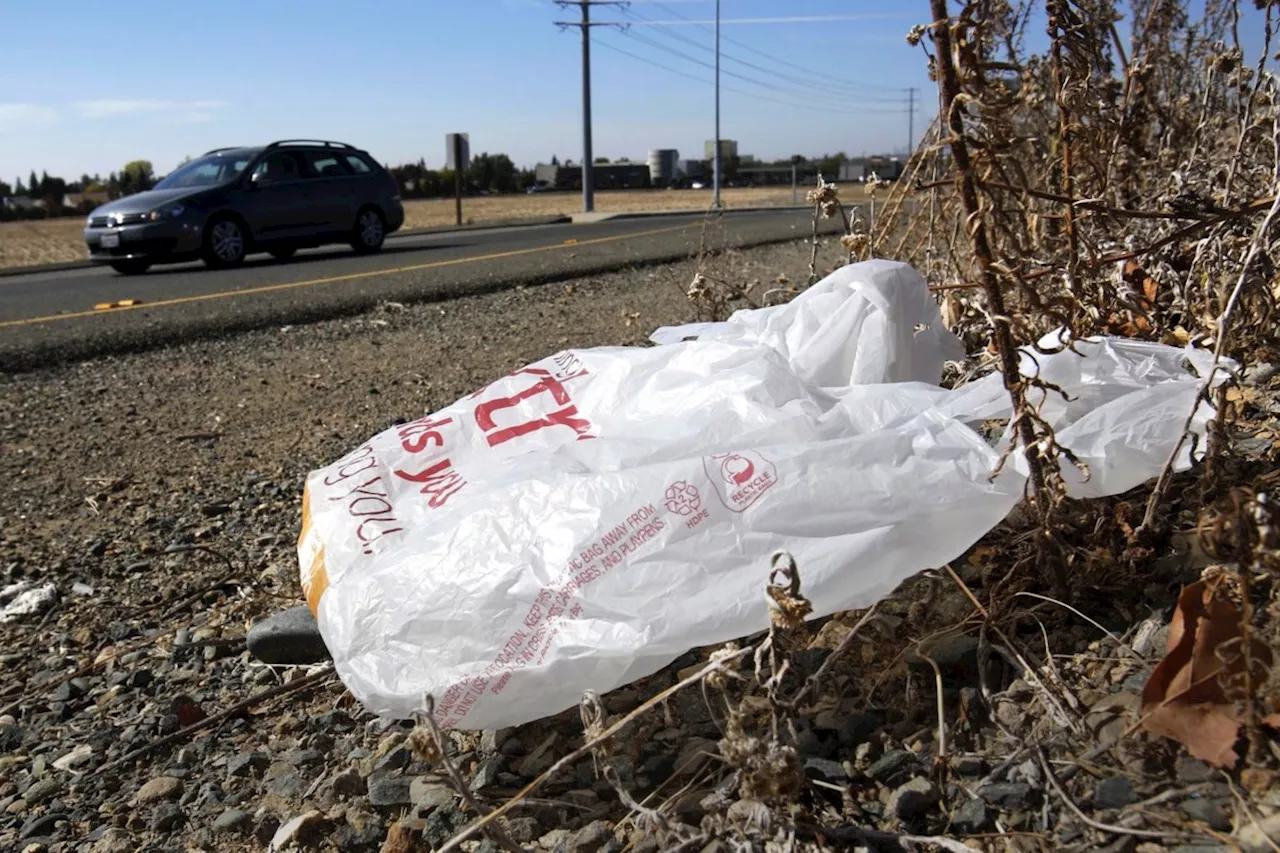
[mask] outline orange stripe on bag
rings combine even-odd
[[[313,615],[317,615],[319,603],[328,586],[328,579],[324,559],[324,549],[322,546],[315,555],[308,572],[303,581],[303,586],[309,608]]]
[[[301,583],[309,608],[313,615],[317,615],[319,601],[329,585],[324,559],[324,549],[322,545],[315,553],[307,570],[302,576]],[[299,551],[310,533],[312,525],[310,502],[309,487],[304,485],[302,500],[302,512],[301,527],[298,539]]]

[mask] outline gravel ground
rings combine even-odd
[[[642,343],[655,326],[694,319],[683,291],[694,269],[684,263],[408,308],[391,305],[357,318],[260,332],[0,379],[0,554],[5,588],[54,591],[0,630],[0,849],[21,851],[262,850],[274,845],[348,852],[430,850],[475,815],[447,784],[408,725],[382,726],[362,712],[327,671],[266,667],[250,660],[244,638],[255,619],[300,602],[294,546],[303,477],[396,420],[418,417],[559,348]],[[599,777],[590,755],[571,764],[503,820],[507,835],[518,845],[550,851],[652,850],[658,842],[696,850],[726,831],[757,841],[770,836],[768,804],[786,800],[803,841],[839,848],[901,849],[906,836],[965,838],[970,849],[1209,850],[1215,836],[1280,813],[1280,800],[1264,778],[1244,811],[1229,779],[1169,745],[1136,737],[1131,748],[1080,754],[1117,734],[1161,647],[1159,601],[1110,623],[1118,633],[1146,625],[1138,656],[1078,623],[1054,636],[1071,722],[1065,727],[1044,680],[1011,668],[978,676],[975,632],[941,633],[927,647],[939,670],[910,655],[865,674],[903,639],[964,622],[970,605],[954,586],[919,581],[882,605],[880,618],[821,679],[815,704],[783,728],[781,748],[760,739],[776,709],[761,693],[730,685],[731,718],[697,690],[685,691],[633,724],[607,751],[614,780],[650,807],[666,806],[656,824],[628,817],[613,782]],[[511,731],[449,734],[447,751],[479,801],[497,805],[584,742],[577,711]],[[804,280],[808,248],[798,242],[748,250],[719,261],[723,277]],[[797,631],[784,648],[799,675],[816,673],[850,632],[855,613]],[[667,671],[603,698],[606,725],[694,670],[706,654],[693,651]],[[734,785],[720,787],[720,754],[760,758]],[[973,557],[957,571],[978,591],[987,576]],[[1147,581],[1175,585],[1187,570],[1174,558],[1165,575]],[[1036,743],[1053,744],[1042,765]],[[939,731],[935,695],[946,705]],[[463,849],[497,850],[488,840]]]

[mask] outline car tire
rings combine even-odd
[[[206,226],[202,250],[202,258],[207,267],[218,269],[236,266],[243,262],[248,250],[248,238],[243,223],[234,217],[224,216],[213,220]]]
[[[356,221],[353,227],[350,242],[353,249],[359,254],[369,254],[377,252],[382,248],[386,232],[385,220],[380,211],[372,207],[365,207],[357,214]]]
[[[286,247],[282,248],[277,248],[269,250],[269,254],[275,259],[279,261],[288,261],[295,255],[297,251],[296,247]]]
[[[150,268],[151,264],[149,261],[137,260],[121,260],[110,262],[110,266],[118,273],[124,275],[139,275],[144,273]]]

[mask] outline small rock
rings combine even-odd
[[[921,643],[918,651],[910,648],[904,655],[904,660],[907,664],[932,676],[934,671],[930,662],[936,663],[944,678],[951,682],[962,681],[977,681],[978,637],[953,631],[937,635]]]
[[[872,737],[881,724],[880,718],[873,713],[865,712],[851,715],[844,719],[839,727],[838,732],[839,743],[844,747],[856,746],[865,742]]]
[[[1247,386],[1260,386],[1266,384],[1280,372],[1280,366],[1264,362],[1260,362],[1252,365],[1244,371],[1243,384]]]
[[[423,812],[453,804],[457,795],[450,786],[427,777],[414,777],[411,782],[409,788],[409,798],[413,805]]]
[[[890,750],[868,768],[868,775],[874,780],[885,785],[892,785],[901,784],[918,763],[916,756],[904,750]]]
[[[411,784],[411,779],[400,775],[388,772],[379,772],[370,776],[367,782],[367,791],[370,804],[380,807],[385,807],[410,804],[412,802],[410,794]]]
[[[345,812],[345,822],[329,837],[329,841],[342,853],[370,853],[377,850],[387,835],[387,829],[380,817],[370,812],[352,807]]]
[[[164,800],[176,800],[182,793],[182,780],[171,776],[160,776],[149,781],[142,786],[135,796],[135,800],[139,805],[143,805]]]
[[[954,761],[952,767],[957,775],[968,777],[973,777],[981,775],[985,769],[985,761],[979,756],[961,756]]]
[[[1231,820],[1229,814],[1218,802],[1207,799],[1189,799],[1181,804],[1182,811],[1193,820],[1207,824],[1210,828],[1219,831],[1227,831],[1231,829]]]
[[[978,796],[987,803],[1008,811],[1025,808],[1029,801],[1032,790],[1031,786],[1025,783],[993,783],[984,786],[978,790]]]
[[[280,762],[275,762],[270,765],[264,774],[265,787],[268,792],[279,797],[290,799],[301,797],[309,787],[309,783],[290,765]]]
[[[479,748],[481,753],[487,755],[491,755],[499,752],[504,744],[514,734],[514,729],[508,728],[499,730],[482,730]]]
[[[57,779],[48,777],[38,780],[31,784],[23,794],[22,799],[31,806],[41,804],[61,793],[63,786]]]
[[[187,818],[180,807],[172,803],[162,803],[155,808],[152,818],[151,829],[156,832],[170,832],[181,826]]]
[[[564,849],[570,853],[594,853],[599,850],[614,837],[606,822],[597,820],[578,830],[566,840]]]
[[[470,790],[479,791],[493,784],[497,775],[502,769],[505,763],[505,756],[496,755],[482,761],[470,784]]]
[[[846,782],[848,777],[844,767],[840,762],[818,758],[809,758],[804,761],[803,767],[806,776],[812,779],[817,779],[832,784],[842,784]]]
[[[1185,784],[1196,784],[1210,781],[1215,776],[1216,771],[1206,763],[1191,756],[1182,756],[1177,761],[1175,770],[1178,780]]]
[[[441,846],[468,822],[466,816],[455,806],[451,805],[446,807],[436,809],[428,816],[422,837],[431,845],[433,849]]]
[[[110,828],[93,844],[92,853],[135,853],[140,847],[129,833],[122,829],[116,828]]]
[[[406,744],[397,744],[376,760],[373,766],[373,771],[397,771],[405,769],[412,759],[411,751]]]
[[[1243,853],[1274,853],[1275,846],[1280,840],[1280,812],[1268,817],[1259,819],[1256,824],[1251,821],[1245,824],[1238,833],[1236,839]]]
[[[58,822],[68,820],[68,815],[60,813],[51,813],[33,818],[24,823],[19,833],[19,837],[23,840],[38,836],[48,836],[52,834]]]
[[[247,646],[251,655],[258,660],[270,664],[304,665],[323,661],[330,656],[313,615],[307,605],[300,605],[274,614],[254,624],[248,633]]]
[[[985,803],[980,799],[968,799],[957,809],[952,819],[952,825],[957,832],[964,834],[975,834],[983,832],[990,826],[990,817]]]
[[[419,819],[401,819],[392,824],[389,828],[382,846],[380,853],[420,853],[423,849],[422,839],[427,822]]]
[[[222,834],[242,834],[248,831],[252,826],[252,816],[248,813],[238,809],[228,809],[219,815],[213,824],[213,831]]]
[[[908,821],[923,816],[939,802],[939,793],[935,785],[926,777],[917,777],[900,786],[891,794],[886,808],[901,820]]]
[[[289,820],[276,830],[268,846],[269,853],[276,853],[291,844],[304,848],[314,845],[322,839],[328,828],[329,822],[320,811],[312,810]]]
[[[85,743],[78,746],[54,761],[52,766],[59,770],[65,771],[80,766],[89,760],[93,754],[93,747],[89,744]]]
[[[255,751],[235,754],[226,760],[227,776],[233,778],[248,777],[254,774],[263,772],[270,764],[268,757],[260,752]]]
[[[49,853],[49,848],[44,844],[40,842],[33,842],[22,848],[22,853]]]
[[[527,844],[535,840],[542,832],[541,826],[535,818],[529,817],[515,817],[507,820],[506,825],[507,835],[518,844]]]
[[[10,815],[19,815],[25,812],[29,806],[28,801],[24,798],[18,798],[9,803],[5,808],[5,812]]]
[[[1111,810],[1118,809],[1138,801],[1138,796],[1130,779],[1124,776],[1111,776],[1099,782],[1096,787],[1093,798],[1094,807],[1101,810]]]
[[[333,777],[331,784],[332,791],[339,797],[348,797],[365,795],[367,788],[365,781],[356,768],[351,767]]]
[[[540,837],[537,841],[538,846],[545,850],[553,851],[557,851],[563,848],[573,833],[569,830],[561,828],[551,830]]]

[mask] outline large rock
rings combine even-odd
[[[247,639],[248,650],[257,659],[267,664],[301,665],[316,663],[330,658],[329,652],[321,636],[316,620],[307,605],[300,605],[274,614],[254,624],[250,630]]]

